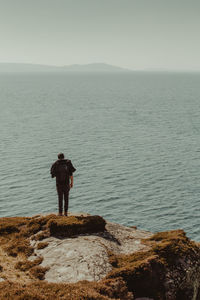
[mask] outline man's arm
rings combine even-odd
[[[51,173],[51,177],[54,178],[56,174],[55,175],[56,169],[56,164],[54,163],[51,168],[50,173]]]
[[[70,176],[70,188],[73,188],[73,176],[74,175]]]
[[[70,188],[73,188],[73,181],[74,183],[73,178],[73,172],[77,171],[76,170],[72,164],[71,160],[69,160],[69,164],[70,176]]]

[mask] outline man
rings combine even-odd
[[[66,159],[65,158],[63,153],[59,153],[58,156],[58,160],[52,165],[51,170],[51,174],[52,178],[56,177],[56,184],[58,196],[59,216],[62,216],[63,210],[63,195],[64,197],[64,215],[67,216],[68,210],[69,191],[73,186],[73,174],[76,170],[72,164],[70,160]]]

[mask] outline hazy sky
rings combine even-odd
[[[159,68],[200,70],[200,0],[0,0],[0,62],[17,62],[58,65],[81,64],[97,62],[103,62],[133,69]]]

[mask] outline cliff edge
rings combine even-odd
[[[45,216],[0,218],[0,299],[32,300],[61,299],[101,299],[107,300],[111,299],[158,300],[200,300],[200,251],[199,244],[189,239],[182,230],[177,230],[157,233],[155,234],[132,227],[127,227],[105,221],[102,217],[83,214],[60,217],[52,214]]]

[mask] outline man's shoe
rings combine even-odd
[[[58,216],[62,216],[62,213],[59,213]]]
[[[66,216],[68,216],[68,213],[66,212],[63,214]]]

